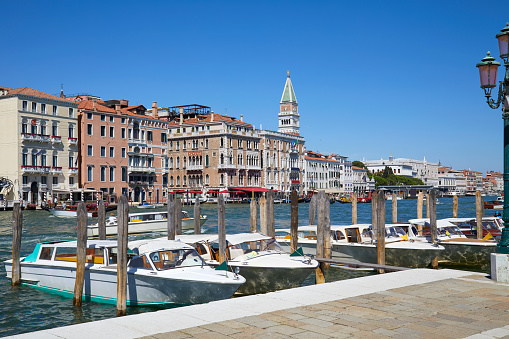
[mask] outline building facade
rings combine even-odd
[[[394,174],[421,179],[425,185],[431,185],[438,188],[438,163],[433,163],[427,162],[425,158],[422,161],[413,159],[399,158],[394,159],[391,155],[387,160],[382,159],[378,160],[363,161],[367,168],[372,172],[383,171],[386,166],[391,168]]]
[[[0,149],[4,160],[0,164],[0,173],[14,184],[1,194],[4,201],[22,200],[23,203],[40,204],[50,201],[55,193],[61,190],[66,191],[77,186],[77,178],[78,172],[76,161],[78,154],[77,121],[77,109],[78,105],[59,97],[26,87],[14,89],[0,86],[0,118],[2,122],[2,133],[0,133]]]

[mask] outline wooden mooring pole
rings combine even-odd
[[[433,188],[430,193],[428,197],[430,209],[430,227],[432,242],[434,245],[438,240],[437,220],[436,213],[436,192]],[[433,259],[431,263],[431,267],[434,269],[438,269],[438,256]]]
[[[225,218],[225,204],[223,195],[219,193],[217,205],[218,209],[218,236],[219,252],[218,259],[219,265],[227,259],[226,254],[226,241]]]
[[[317,208],[317,229],[316,256],[322,258],[324,257],[324,247],[325,243],[324,238],[326,218],[325,215],[325,206],[324,202],[326,199],[324,191],[319,191],[318,196],[316,200]],[[316,278],[316,284],[320,284],[325,282],[324,273],[324,266],[321,262],[320,265],[316,268],[315,272]]]
[[[418,219],[422,219],[423,215],[423,192],[419,192],[417,200],[417,217]],[[419,222],[418,227],[419,236],[420,235],[422,235],[422,226]]]
[[[475,195],[476,207],[476,212],[477,232],[477,239],[482,239],[483,237],[483,227],[482,222],[483,212],[484,208],[482,200],[481,192],[477,190]]]
[[[194,234],[201,234],[201,219],[200,221],[201,214],[200,201],[199,197],[196,197],[195,199],[194,210]]]
[[[15,286],[19,285],[21,273],[20,272],[20,253],[22,233],[22,212],[20,202],[15,202],[13,207],[12,226],[12,271],[11,286]]]
[[[393,223],[397,223],[397,197],[396,193],[392,193],[392,221]]]
[[[265,192],[261,197],[259,202],[260,206],[260,232],[265,235],[267,235],[267,212],[266,201]]]
[[[176,229],[176,233],[177,235],[181,235],[182,233],[182,202],[181,198],[177,198],[175,204],[175,217]]]
[[[372,193],[371,205],[372,221],[372,233],[373,239],[376,239],[377,235],[377,213],[376,215],[377,210],[377,206],[378,198],[377,200],[378,194],[378,190],[374,190]]]
[[[175,240],[176,221],[175,216],[175,200],[174,202],[175,197],[173,193],[169,193],[171,194],[168,194],[167,205],[167,234],[168,240]]]
[[[256,233],[257,231],[257,203],[254,197],[254,192],[253,190],[250,204],[250,233]]]
[[[385,265],[385,198],[383,193],[379,191],[377,195],[376,211],[377,229],[377,261],[378,265]],[[378,273],[385,273],[384,269],[378,269]]]
[[[268,193],[267,206],[267,236],[271,237],[275,237],[275,223],[274,204],[274,200],[275,194],[272,188]]]
[[[74,290],[73,305],[76,306],[82,306],[82,299],[84,282],[85,272],[86,251],[87,241],[87,226],[88,222],[86,206],[84,202],[79,202],[77,208],[77,238],[76,261],[76,273]]]
[[[127,264],[128,258],[127,254],[128,244],[128,231],[129,209],[127,198],[123,195],[121,195],[117,209],[117,223],[118,227],[117,250],[117,316],[125,316],[127,308]]]
[[[453,197],[453,218],[457,218],[458,216],[458,197],[459,196],[455,195]]]
[[[353,225],[357,224],[357,194],[355,191],[352,196],[352,223]]]
[[[100,200],[98,204],[98,232],[99,240],[106,240],[106,217],[105,206],[103,200]]]
[[[426,218],[430,218],[430,193],[427,193],[426,196]]]
[[[317,201],[317,195],[315,194],[313,194],[310,201],[309,206],[309,225],[316,225],[316,219]]]
[[[330,200],[328,196],[324,195],[325,197],[323,201],[325,212],[324,218],[325,220],[323,236],[324,238],[324,258],[329,259],[331,259],[331,232],[330,209]],[[322,269],[326,269],[330,268],[330,263],[324,261]]]
[[[291,223],[290,227],[291,247],[291,251],[292,253],[298,249],[298,233],[297,235],[298,229],[298,194],[296,190],[291,191]]]

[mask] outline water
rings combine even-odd
[[[12,212],[0,211],[0,336],[5,336],[116,317],[116,306],[89,302],[84,302],[81,308],[72,307],[72,299],[57,296],[25,286],[12,288],[6,278],[3,261],[11,258],[12,230]],[[21,251],[22,256],[30,254],[37,242],[60,240],[76,240],[76,219],[54,218],[48,211],[23,211],[23,231]],[[249,204],[226,204],[226,229],[227,233],[249,232]],[[333,203],[331,207],[331,224],[351,224],[351,204]],[[208,220],[203,227],[203,233],[217,233],[217,204],[203,204],[201,208],[201,215],[207,215]],[[398,201],[398,221],[405,221],[416,217],[416,200],[407,199]],[[326,281],[334,281],[372,274],[372,272],[347,270],[336,268],[326,272]],[[290,228],[290,204],[279,204],[275,206],[275,228]],[[459,217],[475,217],[475,197],[459,197]],[[452,217],[452,198],[440,198],[437,207],[437,219]],[[371,204],[358,204],[358,223],[371,223]],[[309,204],[301,203],[299,207],[299,225],[307,225]],[[162,309],[157,307],[127,307],[127,314],[134,314]],[[391,201],[386,201],[386,217],[388,223],[392,220],[392,210]],[[165,236],[161,233],[134,237],[129,239]],[[193,206],[184,206],[184,210],[193,215]],[[303,284],[312,284],[314,280],[313,274]],[[493,215],[494,211],[486,210],[486,215]],[[143,210],[134,208],[130,212],[139,212]],[[91,223],[97,222],[92,218]]]

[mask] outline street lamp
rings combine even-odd
[[[501,240],[498,245],[499,249],[499,253],[505,254],[509,254],[509,23],[507,23],[505,28],[500,33],[496,35],[499,43],[500,57],[504,61],[504,65],[506,70],[504,80],[500,81],[497,102],[491,96],[491,91],[496,85],[497,70],[501,63],[495,61],[495,58],[491,57],[489,51],[487,56],[483,60],[475,66],[479,68],[481,85],[484,90],[486,99],[488,104],[491,108],[496,109],[502,104],[503,117],[504,123],[504,197],[503,218],[505,226],[502,232]]]

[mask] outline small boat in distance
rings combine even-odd
[[[152,209],[156,207],[154,204],[150,204],[147,202],[146,202],[142,204],[135,207],[142,209]]]
[[[496,200],[486,201],[484,203],[484,208],[487,209],[503,209],[504,202],[504,198],[503,196],[499,196]]]
[[[158,212],[130,213],[129,215],[128,228],[128,234],[137,234],[155,232],[163,232],[167,231],[167,211],[160,211]],[[186,211],[182,211],[182,230],[190,230],[194,229],[194,218],[191,218]],[[118,232],[116,219],[106,223],[106,236],[116,236]],[[96,224],[87,226],[87,237],[98,237],[99,233],[98,224]],[[200,226],[203,226],[207,219],[207,215],[200,216]]]
[[[166,240],[165,242],[151,243],[147,241],[129,244],[127,272],[127,305],[133,306],[148,305],[185,305],[202,303],[230,298],[246,280],[237,274],[216,271],[204,264],[203,260],[193,248],[180,242]],[[66,242],[38,243],[32,253],[21,260],[21,283],[52,293],[73,298],[76,273],[77,241],[64,241]],[[86,251],[85,279],[82,300],[116,304],[117,288],[117,241],[101,240],[88,240]],[[12,278],[12,259],[4,262],[8,280]]]
[[[45,208],[50,212],[51,212],[53,216],[59,217],[63,217],[68,218],[77,217],[77,209],[78,205],[67,205],[64,203],[63,205],[56,208]],[[87,204],[87,216],[90,218],[94,217],[94,218],[98,216],[98,212],[97,203]],[[117,204],[109,204],[105,203],[105,210],[106,212],[114,210],[117,208]]]

